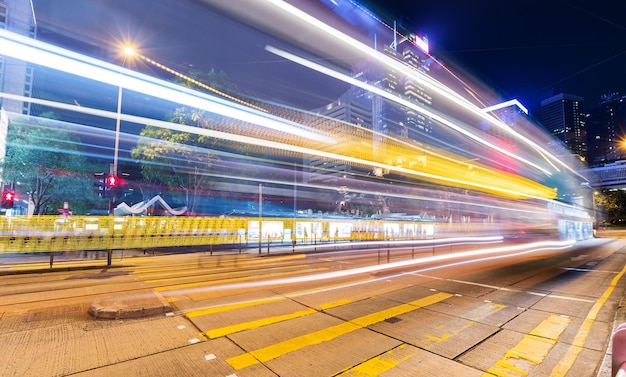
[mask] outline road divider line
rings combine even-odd
[[[363,328],[386,319],[400,315],[444,300],[453,296],[452,294],[442,293],[438,293],[427,297],[357,318],[353,320],[300,336],[275,344],[243,354],[225,360],[236,370],[240,370],[253,365],[271,360],[291,352],[313,345],[332,340],[340,336]]]
[[[553,314],[543,321],[528,334],[524,335],[522,340],[506,352],[504,356],[482,376],[514,377],[525,376],[529,374],[532,367],[541,363],[550,350],[554,347],[560,335],[572,320],[563,316]]]
[[[424,274],[413,274],[417,276],[429,278],[434,280],[447,281],[468,285],[481,287],[488,288],[501,291],[510,292],[515,292],[524,293],[537,296],[543,297],[547,297],[566,300],[585,302],[596,302],[593,300],[585,299],[573,297],[557,295],[539,292],[530,291],[492,285],[460,280],[454,279],[443,278],[435,276]]]

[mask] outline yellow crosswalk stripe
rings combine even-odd
[[[183,263],[176,263],[167,267],[156,268],[152,266],[140,267],[135,267],[132,274],[141,276],[145,279],[149,279],[153,275],[157,276],[169,273],[174,274],[182,272],[187,273],[191,270],[198,271],[206,271],[210,268],[213,269],[217,267],[222,268],[228,268],[233,267],[232,262],[236,263],[234,267],[243,268],[248,268],[258,266],[263,269],[270,261],[274,265],[281,263],[299,259],[304,259],[306,256],[298,254],[294,256],[276,257],[269,259],[250,259],[251,257],[242,254],[235,256],[230,256],[223,258],[220,256],[202,256],[197,260],[193,260]],[[219,266],[210,265],[210,263],[223,264]],[[133,258],[133,261],[137,261],[140,258]],[[203,267],[203,265],[208,265],[208,267]]]
[[[187,311],[183,314],[189,318],[192,318],[206,315],[228,311],[236,309],[249,307],[264,304],[285,300],[288,298],[279,296],[265,299],[250,301],[213,307],[191,310]]]
[[[419,349],[415,347],[410,347],[406,344],[403,344],[396,348],[388,351],[381,355],[368,360],[337,375],[337,377],[374,377],[379,375],[392,369],[402,362],[414,357],[419,351]]]
[[[401,363],[410,359],[419,353],[419,348],[403,344],[394,349],[390,350],[383,354],[368,360],[339,374],[338,377],[376,377],[396,367]],[[436,326],[437,334],[425,334],[423,338],[416,340],[414,344],[427,351],[433,344],[442,342],[451,338],[476,324],[476,322],[493,314],[505,308],[505,305],[492,303],[488,303],[465,314],[474,320],[469,320],[459,319],[453,322],[456,325],[448,326]]]
[[[325,310],[345,305],[352,302],[352,300],[350,299],[341,299],[336,301],[325,303],[320,305],[321,310]]]
[[[204,333],[210,338],[216,338],[238,332],[263,326],[305,316],[319,312],[316,310],[311,308],[294,312],[292,313],[264,318],[258,320],[246,322],[207,331]]]
[[[405,304],[400,305],[367,315],[357,318],[349,322],[343,323],[297,337],[269,346],[227,359],[227,361],[236,371],[261,362],[265,362],[286,354],[303,348],[308,346],[322,343],[336,338],[340,336],[376,323],[392,317],[406,313],[438,302],[453,296],[451,294],[443,293],[439,293]]]
[[[626,272],[626,265],[612,280],[608,288],[603,293],[599,300],[593,306],[585,319],[566,354],[553,369],[550,375],[552,377],[561,377],[566,375],[575,362],[577,357],[583,349],[587,337],[591,330],[591,328],[596,319],[599,312],[606,302],[614,290],[616,286]]]
[[[543,321],[528,334],[524,335],[523,339],[516,345],[505,353],[504,357],[496,362],[494,366],[488,369],[488,373],[482,376],[514,377],[527,376],[530,368],[541,363],[548,353],[556,343],[560,335],[571,322],[569,318],[553,314]]]
[[[434,344],[441,343],[462,332],[470,328],[483,319],[499,311],[506,307],[505,305],[492,303],[487,303],[486,305],[482,305],[473,310],[465,313],[464,317],[473,319],[471,320],[465,319],[460,317],[450,321],[437,327],[433,333],[425,334],[424,338],[416,341],[415,345],[427,350],[431,348]]]
[[[190,274],[188,269],[186,274],[179,276],[145,279],[145,283],[163,283],[174,282],[184,280],[196,279],[205,278],[221,279],[224,277],[228,277],[233,275],[233,270],[224,270],[223,272],[211,271],[209,272],[205,271],[200,274]],[[282,267],[267,268],[260,271],[267,273],[268,271],[272,271],[272,273],[281,273],[281,271],[302,271],[303,267],[298,268],[293,266],[286,266]],[[249,275],[252,271],[246,271]]]

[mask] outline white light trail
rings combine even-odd
[[[515,256],[526,255],[550,250],[554,251],[567,249],[574,245],[576,241],[543,241],[511,246],[505,246],[479,250],[437,255],[432,256],[357,268],[296,277],[273,279],[249,283],[227,284],[219,286],[181,289],[161,292],[168,297],[210,291],[249,288],[256,288],[277,285],[293,284],[325,280],[352,276],[360,274],[377,272],[397,268],[465,258],[479,258],[466,261],[461,261],[439,266],[435,266],[400,274],[398,276],[472,263]],[[383,278],[390,279],[390,275]],[[503,255],[496,254],[507,253]]]
[[[408,101],[382,89],[366,83],[347,75],[336,71],[293,54],[270,46],[266,46],[267,51],[284,58],[352,85],[357,86],[419,112],[437,121],[477,142],[535,168],[547,175],[552,175],[549,171],[535,164],[528,160],[494,144],[476,135],[468,130],[429,110],[424,107],[412,102]]]
[[[139,73],[109,64],[53,46],[0,29],[0,51],[5,55],[90,79],[96,81],[109,84],[170,101],[191,106],[217,114],[247,122],[278,131],[317,141],[333,144],[334,139],[316,132],[308,127],[219,98],[147,76]]]
[[[422,172],[395,166],[362,159],[278,142],[241,135],[163,121],[125,114],[121,114],[120,119],[129,122],[154,126],[192,134],[196,134],[239,143],[303,154],[363,165],[381,168],[386,170],[398,172],[407,175],[439,180],[455,184],[470,186],[480,190],[481,189],[516,197],[543,199],[534,195],[503,187],[497,187],[465,180]],[[73,105],[9,94],[0,92],[0,97],[21,100],[98,116],[116,119],[118,113],[97,109],[89,108],[82,106]]]
[[[401,72],[405,75],[424,85],[434,92],[439,94],[475,115],[478,116],[532,147],[540,151],[555,162],[561,165],[574,174],[581,176],[575,170],[566,164],[557,157],[531,140],[518,133],[494,117],[484,113],[481,109],[467,100],[451,89],[423,73],[409,68],[403,64],[379,52],[319,20],[303,11],[281,0],[265,0],[269,3],[314,27],[324,32],[331,37],[341,41],[346,44],[346,48],[358,50],[380,62],[385,65]]]

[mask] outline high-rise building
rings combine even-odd
[[[366,128],[370,128],[372,123],[371,101],[361,97],[356,97],[354,90],[350,90],[345,93],[337,100],[325,106],[313,111],[317,114],[321,116],[314,122],[308,125],[316,127],[315,122],[324,122],[329,118],[335,120]],[[327,183],[336,181],[346,174],[351,174],[356,167],[351,166],[342,161],[337,161],[321,158],[309,158],[305,161],[309,174],[307,182],[323,182]],[[334,146],[339,149],[346,147],[341,145]]]
[[[602,96],[602,100],[599,104],[588,111],[586,125],[587,123],[588,162],[591,166],[604,164],[626,159],[626,97],[617,93],[613,93]]]
[[[0,91],[9,94],[31,97],[33,88],[33,66],[29,63],[9,57],[3,56],[0,51]],[[37,32],[35,16],[31,0],[0,0],[0,28],[22,35],[35,38]],[[0,105],[5,111],[9,112],[25,114],[30,114],[30,102],[3,98],[0,98]]]
[[[411,109],[401,105],[383,96],[358,87],[353,88],[355,98],[368,101],[371,113],[371,122],[369,126],[373,132],[373,143],[374,153],[379,156],[385,155],[385,135],[420,141],[433,136],[433,122],[423,115]],[[381,89],[407,101],[426,106],[432,105],[432,96],[417,82],[392,67],[382,66],[377,62],[369,60],[365,60],[352,66],[352,77],[367,84]],[[429,55],[412,44],[406,44],[401,52],[388,45],[384,45],[382,53],[404,64],[410,69],[427,72],[429,68]],[[375,172],[377,176],[385,172]]]
[[[372,106],[372,130],[379,133],[405,137],[417,140],[425,134],[432,134],[433,130],[432,122],[424,116],[402,106],[379,95],[371,93],[365,90],[356,88],[356,97],[363,96],[371,100]],[[392,94],[415,103],[428,106],[432,105],[432,96],[418,83],[410,77],[406,77],[396,70],[389,67],[383,67],[372,61],[367,60],[352,66],[352,76],[368,84],[382,89]],[[384,54],[418,71],[428,71],[428,60],[429,56],[414,46],[405,46],[401,53],[386,44],[383,49]]]
[[[562,142],[575,154],[583,159],[587,159],[587,147],[585,123],[584,108],[584,98],[570,94],[563,93],[559,93],[541,102],[541,118],[543,126]]]
[[[407,136],[414,139],[419,137],[420,134],[432,134],[433,130],[433,123],[423,115],[412,109],[406,109],[406,122]],[[424,87],[410,77],[404,78],[404,97],[410,101],[424,105],[432,106],[432,97]],[[417,50],[413,48],[405,48],[402,54],[402,61],[408,65],[419,71],[428,72],[430,60]]]

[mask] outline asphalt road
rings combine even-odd
[[[396,249],[345,250],[340,246],[313,253],[276,252],[260,255],[254,250],[240,254],[212,254],[206,253],[159,255],[128,254],[107,269],[101,260],[57,262],[58,271],[36,272],[38,264],[0,263],[0,271],[30,269],[31,273],[0,275],[0,376],[438,376],[601,376],[614,321],[625,287],[622,277],[626,263],[626,241],[598,238],[578,243],[575,247],[523,246],[521,241],[509,244],[466,242],[414,245]],[[95,319],[87,312],[92,304],[101,300],[140,300],[148,294],[164,297],[172,311],[140,318],[111,320]]]

